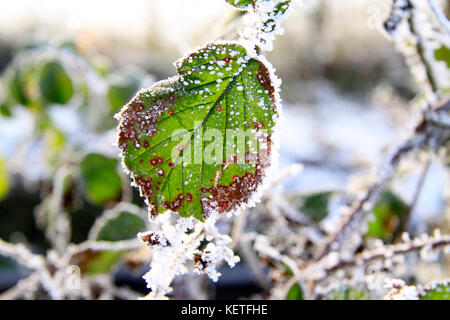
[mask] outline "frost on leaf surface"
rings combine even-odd
[[[201,221],[213,212],[223,213],[234,210],[247,203],[261,184],[270,161],[272,131],[277,118],[276,96],[277,91],[272,81],[274,77],[264,63],[257,59],[249,57],[245,48],[235,42],[222,42],[209,44],[175,63],[179,75],[157,83],[149,89],[141,90],[121,112],[117,117],[120,121],[118,143],[122,151],[123,163],[149,204],[151,214],[156,215],[167,210],[175,211],[182,217],[193,215]]]
[[[425,289],[423,294],[421,295],[420,300],[450,300],[450,281],[445,281],[441,283],[436,283],[429,287]]]

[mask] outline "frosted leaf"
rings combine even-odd
[[[151,215],[155,216],[168,210],[176,212],[182,217],[194,217],[202,221],[214,212],[225,213],[234,211],[247,204],[252,200],[262,184],[272,160],[272,135],[279,111],[278,82],[269,63],[263,57],[251,58],[244,47],[235,42],[214,42],[193,52],[175,63],[179,75],[157,83],[149,89],[139,91],[135,97],[116,117],[120,120],[118,144],[122,151],[123,165],[133,179],[134,185],[140,188],[141,195],[147,199]]]
[[[281,26],[281,22],[287,17],[290,12],[296,5],[298,1],[294,0],[260,0],[248,9],[248,13],[243,17],[247,27],[242,34],[242,38],[248,42],[249,42],[249,47],[256,47],[263,51],[271,51],[273,48],[273,42],[276,35],[282,34],[284,30]]]

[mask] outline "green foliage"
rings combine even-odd
[[[13,70],[8,82],[9,92],[12,98],[18,103],[27,107],[31,102],[27,89],[29,86],[30,80],[29,82],[29,77],[24,70],[18,68]]]
[[[109,87],[107,91],[107,96],[111,112],[113,114],[119,111],[134,95],[140,87],[141,80],[133,75],[124,75],[110,81]]]
[[[375,220],[370,222],[368,231],[367,236],[379,238],[388,240],[392,235],[398,226],[401,216],[406,213],[408,209],[408,205],[396,195],[392,192],[386,189],[382,194],[378,202],[374,208],[373,212],[375,216]]]
[[[119,250],[118,251],[112,250],[96,251],[91,249],[87,249],[77,253],[71,257],[70,265],[77,265],[80,269],[81,273],[92,276],[111,272],[120,260],[124,252]]]
[[[139,208],[129,204],[121,203],[112,209],[104,212],[102,216],[98,219],[92,227],[89,235],[89,239],[95,241],[118,241],[136,239],[136,234],[146,229],[146,224],[144,219],[139,213]],[[87,250],[78,256],[78,263],[84,272],[90,275],[95,275],[110,272],[113,267],[119,262],[124,252],[123,250],[113,251],[109,250],[101,251],[97,251]]]
[[[450,70],[450,48],[448,48],[448,47],[444,45],[434,51],[434,56],[437,61],[442,61],[446,63],[448,69],[449,68]]]
[[[45,63],[41,70],[39,82],[40,91],[43,98],[50,103],[65,104],[68,102],[73,95],[74,91],[72,81],[69,76],[67,72],[61,63],[57,61],[50,61]]]
[[[11,111],[7,104],[5,103],[0,103],[0,115],[4,116],[5,117],[10,117],[11,115]]]
[[[249,200],[262,181],[265,169],[270,163],[270,136],[276,120],[275,91],[268,69],[261,61],[247,57],[246,49],[235,43],[211,43],[175,63],[179,75],[157,83],[149,89],[140,91],[118,117],[120,121],[119,143],[126,168],[131,172],[135,185],[140,187],[141,195],[147,198],[152,216],[170,210],[177,212],[182,216],[194,216],[201,221],[213,211],[224,212],[233,210]]]
[[[332,192],[318,192],[301,198],[302,203],[300,207],[300,211],[310,217],[314,221],[318,222],[325,218],[328,214],[328,206],[329,202]]]
[[[10,182],[9,181],[9,174],[6,165],[5,161],[0,157],[0,201],[8,194]]]
[[[255,3],[259,0],[224,0],[228,3],[237,8],[242,9],[247,9],[255,5]]]
[[[289,290],[286,296],[285,300],[304,300],[303,293],[301,286],[297,283],[295,283]]]
[[[349,286],[345,286],[345,287],[337,289],[334,290],[325,295],[324,300],[371,300],[371,298],[369,292],[366,287],[360,286],[355,286],[353,287]]]
[[[432,288],[425,289],[425,294],[421,295],[420,300],[450,300],[450,282],[445,282],[433,286]]]
[[[117,170],[118,164],[118,159],[109,158],[103,155],[95,153],[88,154],[81,160],[80,165],[81,176],[83,181],[88,199],[94,203],[100,205],[110,201],[117,201],[120,197],[122,190],[122,183],[121,178]]]
[[[121,258],[123,251],[112,251],[106,250],[108,251],[100,251],[97,256],[88,263],[87,269],[87,273],[91,276],[111,272],[111,270],[117,263]]]
[[[118,214],[110,217],[106,217],[101,221],[101,225],[98,226],[98,231],[95,240],[100,241],[116,241],[127,240],[136,238],[137,233],[145,230],[146,225],[144,219],[138,215],[134,213],[127,211],[120,211]]]

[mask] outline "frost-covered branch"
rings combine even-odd
[[[351,244],[350,253],[359,243],[361,230],[363,223],[371,213],[374,206],[386,184],[393,177],[400,162],[407,154],[429,147],[434,150],[444,142],[449,139],[450,131],[436,125],[427,119],[441,116],[450,112],[450,99],[443,104],[436,108],[423,111],[421,118],[414,127],[414,130],[399,143],[392,148],[378,170],[378,173],[374,182],[350,210],[344,219],[341,225],[330,237],[326,244],[319,251],[313,261],[316,263],[320,261],[330,253],[342,249],[344,243]],[[349,241],[349,237],[354,237],[356,241]]]
[[[152,255],[151,270],[144,275],[148,288],[152,290],[144,299],[167,299],[167,294],[172,291],[171,285],[175,277],[186,274],[192,267],[197,274],[206,273],[211,280],[216,281],[221,274],[217,271],[218,265],[224,260],[232,267],[240,260],[228,246],[232,243],[230,236],[219,233],[216,223],[218,215],[211,215],[204,223],[200,222],[194,218],[179,218],[177,222],[173,225],[170,221],[171,216],[167,214],[158,217],[152,220],[158,231],[149,231],[141,233],[138,235],[142,242],[152,248]],[[186,264],[192,260],[192,265]],[[201,246],[202,243],[208,243],[204,246]]]
[[[41,279],[39,273],[35,272],[26,278],[19,281],[15,286],[0,294],[0,300],[14,300],[25,297],[29,294],[35,292],[37,288],[41,283]]]
[[[14,244],[8,243],[0,239],[0,254],[9,257],[13,259],[22,265],[30,269],[38,272],[43,286],[51,297],[53,299],[61,299],[62,295],[59,289],[53,280],[49,270],[47,267],[46,259],[42,256],[33,253],[29,250],[22,244]]]
[[[430,258],[436,258],[439,249],[443,249],[446,253],[450,248],[450,235],[442,235],[437,231],[432,237],[425,234],[421,237],[410,240],[406,233],[403,234],[403,242],[398,244],[385,246],[381,244],[376,248],[371,250],[367,250],[352,257],[347,259],[329,259],[328,262],[324,262],[327,266],[323,268],[323,272],[322,276],[324,276],[342,269],[354,267],[363,267],[376,260],[392,262],[398,256],[402,256],[409,253],[420,252],[422,260],[433,260]]]
[[[436,52],[442,48],[450,47],[450,27],[449,23],[441,9],[434,0],[394,0],[393,2],[391,14],[384,24],[384,28],[394,43],[397,49],[403,56],[413,75],[419,84],[428,89],[425,92],[429,99],[442,98],[442,92],[446,91],[450,85],[449,72],[448,68],[445,63],[436,58]]]
[[[132,250],[140,248],[142,245],[136,238],[131,240],[115,241],[114,242],[110,241],[95,241],[89,240],[76,245],[69,246],[68,253],[71,255],[84,251],[88,250],[99,251],[106,251],[104,250],[113,251]]]

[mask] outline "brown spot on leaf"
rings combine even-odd
[[[164,203],[164,207],[165,209],[169,209],[173,211],[177,211],[181,206],[183,202],[184,198],[184,196],[183,194],[179,194],[173,201],[165,201]]]
[[[134,98],[121,113],[119,117],[120,121],[119,130],[118,146],[123,151],[125,151],[130,143],[137,148],[141,145],[139,140],[138,131],[142,137],[143,134],[149,137],[155,133],[157,120],[167,107],[162,103],[157,103],[153,106],[145,107],[144,102],[138,98]],[[144,146],[147,147],[144,141]]]
[[[136,176],[132,179],[134,180],[134,184],[140,189],[141,196],[145,197],[149,200],[150,198],[153,194],[153,190],[152,179],[150,178],[145,178],[141,176]]]
[[[267,150],[262,150],[258,153],[246,153],[245,158],[246,163],[255,163],[255,172],[253,173],[247,172],[243,177],[233,176],[233,181],[227,186],[219,185],[215,183],[213,187],[209,188],[202,188],[202,199],[203,215],[206,219],[213,210],[222,213],[238,209],[242,204],[248,202],[262,183],[265,173],[266,168],[270,165],[271,143],[270,137],[267,138]]]
[[[167,239],[164,238],[160,235],[156,233],[152,232],[146,232],[148,233],[141,234],[140,237],[141,241],[143,241],[146,245],[150,247],[153,246],[164,246],[162,247],[170,246],[170,243],[168,243]]]

